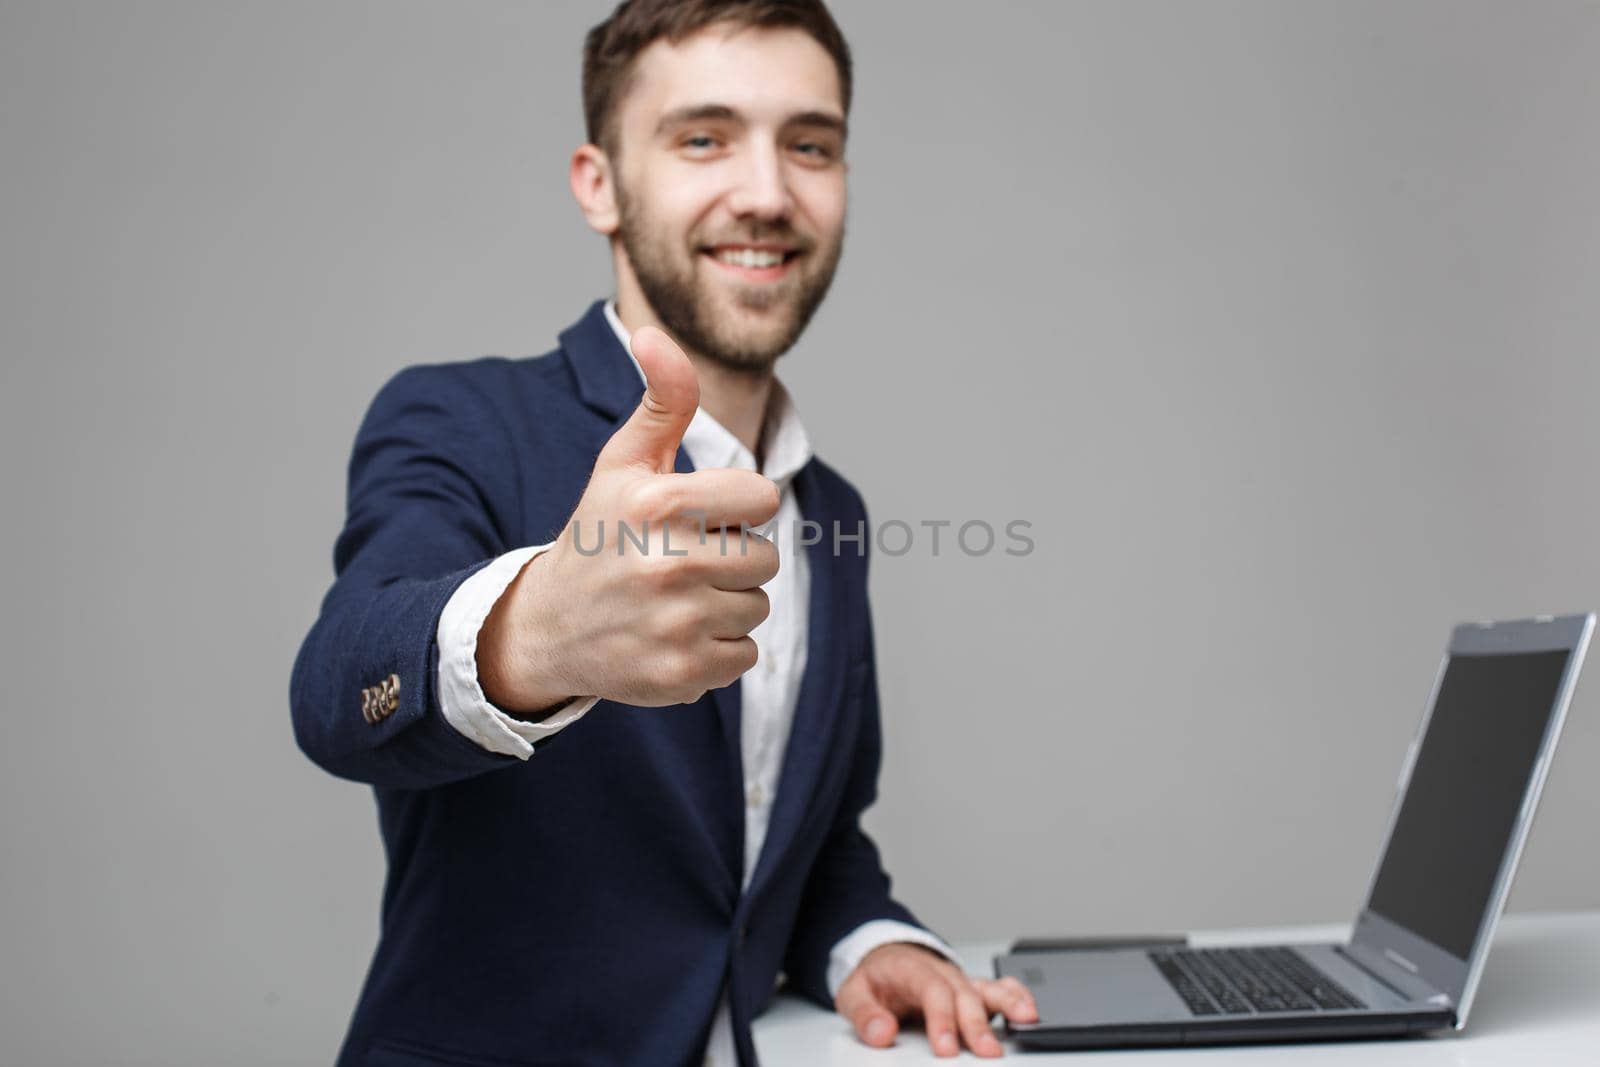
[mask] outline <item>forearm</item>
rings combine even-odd
[[[446,723],[436,695],[436,626],[440,611],[458,585],[475,570],[476,566],[435,579],[402,579],[378,586],[353,581],[336,583],[297,655],[291,681],[291,708],[296,740],[308,757],[332,774],[370,784],[402,788],[421,788],[453,781],[514,763],[516,759],[478,747]],[[384,698],[376,702],[363,693],[382,689]]]

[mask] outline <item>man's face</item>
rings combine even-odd
[[[619,105],[615,176],[620,238],[628,269],[660,321],[687,346],[728,367],[764,371],[797,340],[831,283],[842,249],[846,204],[845,137],[837,71],[829,54],[810,36],[796,29],[729,29],[715,25],[674,45],[659,39],[637,56],[633,83]]]

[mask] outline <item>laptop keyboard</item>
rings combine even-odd
[[[1358,1009],[1366,1006],[1291,950],[1281,947],[1154,950],[1146,954],[1195,1015],[1269,1013]]]

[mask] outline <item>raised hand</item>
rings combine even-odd
[[[772,541],[748,531],[772,520],[780,503],[774,482],[751,471],[720,469],[675,473],[674,457],[700,400],[697,376],[687,356],[663,331],[646,325],[632,334],[632,350],[648,381],[640,405],[604,446],[574,513],[552,548],[529,562],[489,614],[477,641],[479,676],[487,698],[507,712],[535,715],[574,696],[594,695],[634,705],[659,706],[693,702],[710,689],[728,685],[756,663],[758,649],[749,634],[769,614],[767,595],[759,588],[778,572],[778,551]]]

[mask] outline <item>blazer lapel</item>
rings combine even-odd
[[[742,701],[740,680],[736,678],[733,683],[719,689],[711,690],[710,694],[719,714],[724,738],[732,765],[736,769],[740,783],[740,811],[743,804],[742,783],[743,779],[742,758]],[[684,449],[680,448],[676,468],[680,473],[689,473],[695,470]],[[741,816],[740,840],[743,841],[743,821]],[[742,845],[739,870],[743,871]]]
[[[748,892],[756,894],[802,825],[822,770],[842,700],[846,658],[839,636],[844,630],[836,616],[846,599],[840,586],[842,570],[832,555],[831,534],[826,532],[815,544],[807,546],[811,580],[806,661],[767,835]],[[831,533],[839,514],[822,488],[815,462],[810,462],[795,475],[796,498],[803,515]]]
[[[577,322],[559,335],[559,341],[575,379],[580,397],[591,407],[620,425],[637,406],[644,391],[643,381],[631,357],[623,348],[605,315],[603,300],[596,300]]]

